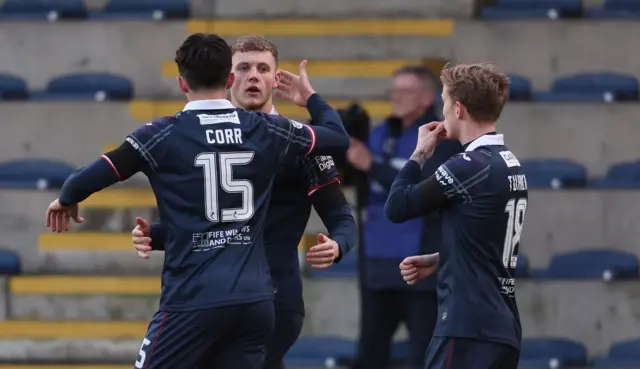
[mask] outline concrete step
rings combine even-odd
[[[349,16],[358,17],[377,16],[388,17],[399,16],[454,17],[467,18],[473,16],[474,0],[433,0],[426,2],[411,0],[397,0],[392,2],[383,0],[370,1],[354,0],[346,2],[338,0],[332,0],[319,3],[312,0],[299,0],[293,1],[271,0],[266,2],[259,0],[248,0],[241,3],[233,0],[190,0],[192,12],[196,17],[244,18],[263,17],[318,17],[327,16],[342,17]]]
[[[162,268],[164,257],[164,252],[160,251],[154,251],[149,259],[141,259],[130,244],[131,251],[69,251],[39,252],[36,265],[34,269],[39,273],[48,274],[92,274],[115,275],[155,275],[159,278]]]
[[[142,332],[139,339],[59,339],[37,340],[26,339],[10,340],[0,340],[0,361],[34,361],[55,362],[68,361],[85,362],[89,361],[102,362],[131,362],[128,367],[131,368],[137,354],[144,332]],[[68,366],[65,368],[74,368]]]
[[[59,321],[141,321],[149,320],[157,310],[159,305],[159,296],[92,295],[88,296],[39,294],[37,295],[24,295],[12,296],[9,300],[8,313],[9,319],[28,320]]]

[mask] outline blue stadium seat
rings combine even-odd
[[[525,278],[529,276],[529,261],[527,257],[523,254],[521,252],[518,256],[518,259],[515,272],[515,276],[518,278]]]
[[[285,362],[288,367],[332,367],[338,365],[343,365],[354,361],[356,356],[356,342],[342,338],[326,336],[301,336],[294,344],[287,353],[285,357]]]
[[[0,250],[0,275],[13,275],[21,273],[21,264],[18,255],[11,251],[5,250]]]
[[[598,102],[630,101],[638,99],[638,81],[634,76],[612,73],[584,73],[558,78],[554,81],[550,92],[535,93],[533,98],[537,101],[554,102],[564,102],[568,101],[583,102]]]
[[[548,269],[536,272],[534,276],[542,278],[557,279],[597,279],[612,280],[635,279],[639,278],[639,265],[638,258],[633,254],[627,252],[612,250],[599,249],[597,250],[589,250],[569,252],[553,256],[549,265]]]
[[[612,165],[607,172],[606,176],[604,178],[594,179],[590,181],[589,187],[600,189],[636,189],[640,188],[640,161],[634,161],[632,162],[625,162]]]
[[[87,17],[87,10],[82,0],[5,0],[0,9],[0,19],[33,20],[45,20],[54,21],[60,19],[82,19]]]
[[[327,269],[310,269],[308,273],[309,277],[316,278],[336,278],[355,277],[357,273],[358,267],[358,250],[353,248],[348,254],[344,256],[340,262],[333,265]]]
[[[397,341],[392,343],[390,355],[391,367],[409,367],[411,364],[411,350],[410,343],[407,339],[402,341]]]
[[[25,80],[19,77],[13,75],[7,74],[0,74],[0,100],[23,100],[28,98],[29,94],[27,84]]]
[[[133,87],[132,83],[128,78],[106,73],[82,73],[53,78],[49,83],[45,91],[37,92],[32,92],[30,98],[36,100],[91,100],[95,101],[114,100],[129,100],[133,98]]]
[[[151,19],[155,20],[178,19],[184,19],[189,17],[189,8],[187,0],[110,0],[101,12],[97,13],[92,13],[90,17],[96,19]]]
[[[588,358],[587,350],[584,344],[572,340],[557,338],[525,338],[522,342],[520,357],[519,368],[554,368],[558,369],[572,367],[582,367],[586,366]]]
[[[585,166],[567,160],[557,159],[539,159],[535,160],[522,160],[521,165],[523,170],[526,175],[528,188],[551,188],[555,189],[566,188],[577,188],[584,187],[587,182],[587,171]]]
[[[498,0],[495,5],[481,8],[480,16],[485,19],[501,20],[514,19],[552,19],[578,17],[582,15],[582,2],[579,0]]]
[[[25,189],[47,189],[60,188],[69,175],[76,169],[70,165],[62,162],[43,159],[24,159],[0,163],[0,188]]]
[[[610,348],[608,354],[603,358],[598,358],[594,360],[593,364],[594,369],[625,369],[640,368],[640,339],[634,339],[625,341],[613,343]]]
[[[513,101],[526,101],[531,100],[532,92],[532,88],[531,83],[529,79],[525,77],[517,75],[513,75],[509,74],[510,84],[510,92],[509,99]]]

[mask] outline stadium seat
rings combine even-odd
[[[510,90],[509,99],[513,101],[526,101],[531,100],[532,92],[532,88],[530,80],[525,77],[517,75],[509,75],[510,83]]]
[[[133,86],[131,81],[125,77],[104,73],[82,73],[53,78],[49,83],[45,91],[32,93],[30,98],[36,100],[91,100],[95,101],[114,100],[130,100],[133,96]]]
[[[55,21],[61,19],[82,19],[87,17],[87,10],[82,0],[5,0],[0,9],[0,19],[31,20],[44,20]]]
[[[527,184],[529,189],[536,188],[558,189],[565,188],[578,188],[585,187],[587,180],[587,171],[584,166],[567,160],[557,159],[539,159],[535,160],[522,160],[521,163],[522,168],[527,177]]]
[[[596,358],[593,363],[593,367],[596,369],[631,369],[640,367],[640,339],[633,339],[612,344],[607,355],[602,358]]]
[[[21,273],[21,264],[18,255],[10,251],[6,250],[0,250],[0,275],[13,275]]]
[[[189,18],[189,8],[187,0],[110,0],[100,12],[91,14],[90,17],[94,19],[151,19],[155,20],[178,19]]]
[[[579,0],[498,0],[494,5],[482,8],[480,14],[482,18],[496,20],[521,19],[554,19],[563,18],[580,17],[582,13],[582,2]]]
[[[629,101],[638,100],[638,81],[634,76],[612,73],[584,73],[558,78],[554,81],[550,92],[542,92],[533,94],[536,101],[551,102],[600,102]]]
[[[639,265],[638,258],[633,254],[621,251],[599,249],[597,250],[588,250],[563,253],[552,257],[548,269],[539,271],[532,271],[532,275],[537,278],[558,279],[603,279],[607,281],[613,280],[636,279],[639,277]]]
[[[22,100],[27,99],[29,95],[28,90],[27,84],[25,80],[19,77],[13,75],[7,74],[0,74],[0,100]]]
[[[607,0],[602,8],[588,9],[585,15],[590,18],[609,19],[631,19],[640,17],[640,3],[636,0]]]
[[[397,341],[392,343],[390,356],[391,366],[394,367],[409,367],[411,364],[410,356],[411,358],[411,350],[410,343],[407,339],[402,341]]]
[[[60,188],[66,179],[76,169],[70,165],[62,162],[53,161],[45,159],[24,159],[0,163],[0,188],[25,189],[49,189]]]
[[[603,178],[594,179],[590,181],[589,187],[600,189],[636,189],[640,188],[640,161],[633,161],[631,162],[625,162],[612,165],[608,170],[606,176]]]
[[[356,342],[342,338],[326,336],[301,336],[294,344],[287,353],[285,357],[285,362],[287,366],[296,367],[326,367],[330,368],[335,366],[353,362],[356,356]]]
[[[346,255],[343,258],[340,262],[333,265],[327,269],[310,269],[308,273],[309,277],[314,278],[336,278],[355,277],[357,273],[358,267],[358,249],[353,249]]]
[[[520,356],[519,368],[551,368],[558,369],[572,367],[582,367],[586,366],[588,358],[587,350],[584,344],[572,340],[557,338],[526,338],[522,340]]]

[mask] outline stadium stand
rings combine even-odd
[[[339,108],[357,99],[376,122],[391,112],[384,95],[392,72],[404,64],[422,64],[437,72],[448,61],[491,61],[510,73],[514,87],[499,126],[527,169],[531,191],[518,272],[517,293],[525,338],[522,367],[554,368],[591,366],[598,368],[639,367],[638,265],[640,160],[637,143],[640,133],[637,77],[640,69],[634,46],[640,37],[640,6],[637,1],[609,0],[597,3],[568,0],[500,0],[478,8],[479,19],[472,19],[477,5],[473,0],[332,1],[229,0],[157,1],[4,0],[0,6],[0,57],[0,105],[2,110],[0,142],[0,276],[0,369],[73,368],[130,369],[149,319],[157,307],[162,253],[143,261],[132,252],[129,236],[134,217],[155,207],[155,198],[148,188],[117,188],[88,198],[82,208],[93,216],[81,231],[63,235],[43,233],[42,213],[70,172],[151,118],[180,111],[184,103],[173,81],[177,71],[170,60],[177,46],[189,32],[216,32],[230,39],[242,34],[265,34],[280,47],[281,68],[293,70],[300,59],[307,58],[314,85]],[[331,270],[306,272],[305,299],[308,313],[303,335],[287,358],[292,366],[344,365],[354,358],[358,316],[357,255],[353,252]],[[278,111],[293,118],[306,119],[304,110],[277,101]],[[312,235],[325,229],[315,215],[306,230]],[[396,362],[402,364],[403,341],[394,346]]]

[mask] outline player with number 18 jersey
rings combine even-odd
[[[528,200],[527,180],[518,159],[505,145],[504,136],[495,132],[495,124],[508,96],[508,78],[490,65],[461,65],[444,70],[442,76],[445,123],[433,122],[422,128],[415,153],[396,178],[386,204],[387,217],[398,222],[437,210],[441,211],[443,222],[442,246],[440,253],[406,258],[400,265],[402,275],[409,282],[422,278],[437,266],[438,270],[438,320],[426,358],[426,369],[516,369],[519,359],[521,339],[521,325],[515,298],[515,274],[521,234]],[[420,165],[444,137],[459,139],[466,152],[455,155],[440,166],[432,176],[422,182]]]

